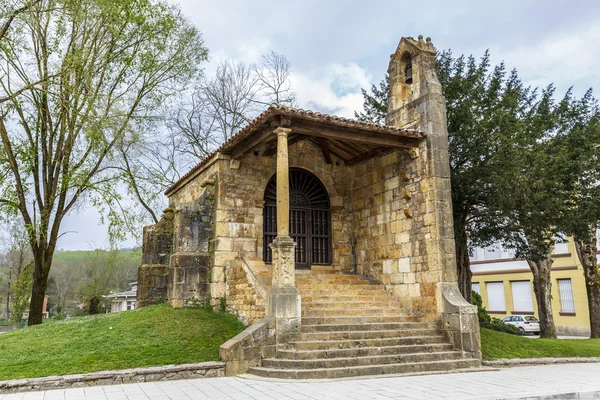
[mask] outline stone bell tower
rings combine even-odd
[[[417,149],[412,149],[409,158],[403,167],[407,176],[406,190],[414,194],[405,205],[415,212],[411,221],[412,263],[411,270],[415,275],[415,280],[423,285],[434,285],[436,289],[436,313],[441,316],[441,324],[457,348],[479,357],[479,329],[475,307],[465,301],[458,289],[455,251],[446,111],[446,103],[436,70],[435,49],[429,37],[424,41],[422,35],[416,40],[410,37],[401,39],[396,51],[392,54],[388,70],[390,83],[386,124],[395,127],[418,129],[426,134],[426,138]],[[412,304],[416,311],[426,312],[420,304],[420,300],[413,300]]]

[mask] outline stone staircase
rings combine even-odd
[[[453,346],[447,342],[441,331],[411,314],[383,285],[375,284],[360,276],[330,273],[322,271],[318,273],[296,274],[297,289],[302,297],[302,324],[300,337],[288,345],[278,347],[276,358],[263,359],[262,366],[250,368],[249,374],[265,377],[289,379],[307,379],[338,378],[370,375],[430,372],[480,367],[480,360],[465,358],[462,352],[453,350]]]

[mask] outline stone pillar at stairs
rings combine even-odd
[[[287,137],[291,129],[279,127],[273,131],[277,136],[277,170],[276,174],[277,184],[277,230],[278,234],[271,244],[273,273],[272,278],[272,287],[270,295],[270,303],[267,307],[267,312],[276,319],[276,335],[278,343],[287,343],[299,334],[301,317],[300,300],[295,284],[295,249],[296,245],[289,235],[289,180],[288,147]]]

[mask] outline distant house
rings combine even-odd
[[[133,310],[136,308],[137,282],[133,282],[129,284],[129,290],[124,292],[111,294],[107,296],[107,297],[112,299],[111,312],[120,312],[128,310]]]

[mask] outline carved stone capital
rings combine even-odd
[[[285,128],[280,126],[273,130],[273,132],[278,136],[285,136],[287,137],[291,131],[291,129],[289,128]]]

